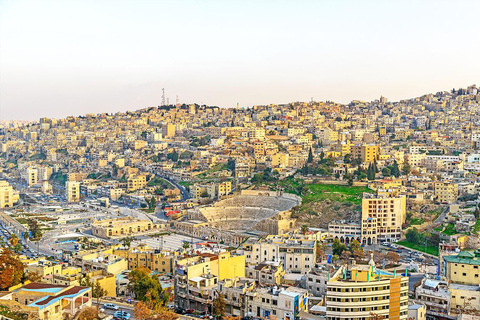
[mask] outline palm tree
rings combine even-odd
[[[182,246],[184,250],[185,249],[186,250],[190,248],[190,243],[186,241],[185,241]]]
[[[22,235],[26,243],[27,245],[28,243],[28,241],[30,237],[29,232],[23,232],[23,233]]]

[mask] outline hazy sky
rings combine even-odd
[[[353,99],[372,100],[382,95],[394,100],[480,83],[480,1],[306,1],[245,1],[221,0],[215,1],[67,0],[45,1],[0,0],[0,119],[29,119],[132,110],[161,104],[162,87],[173,104],[177,94],[181,103],[201,103],[226,107],[261,104],[316,100],[347,102]]]

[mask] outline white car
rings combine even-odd
[[[112,303],[107,303],[102,306],[106,309],[117,310],[120,308],[118,306]]]

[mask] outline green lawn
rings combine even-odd
[[[397,244],[402,246],[417,250],[423,252],[425,252],[425,246],[420,244],[412,243],[406,240],[402,241],[397,242]],[[439,251],[438,247],[430,246],[428,245],[426,248],[426,253],[437,256],[439,255]]]
[[[185,187],[189,187],[193,185],[195,183],[191,181],[181,181],[177,183]]]
[[[443,234],[448,235],[453,235],[458,233],[455,229],[455,228],[454,224],[448,224],[442,232]]]
[[[365,192],[371,193],[374,192],[366,187],[360,187],[340,185],[316,184],[307,185],[307,188],[312,192],[303,197],[303,204],[314,201],[322,201],[327,199],[344,203],[348,202],[360,205],[362,201],[362,194]]]
[[[424,223],[426,221],[422,218],[415,218],[411,220],[410,225],[420,225]]]

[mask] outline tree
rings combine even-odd
[[[134,305],[134,317],[137,319],[148,319],[152,314],[152,310],[148,308],[146,304],[142,301],[140,301]]]
[[[19,242],[19,239],[17,235],[12,233],[9,239],[9,243],[11,247],[15,247]]]
[[[178,319],[178,315],[162,307],[153,310],[148,307],[144,302],[140,301],[140,302],[136,303],[134,307],[134,313],[135,319],[148,320],[174,320]]]
[[[374,180],[375,178],[375,170],[372,164],[373,163],[370,163],[367,170],[367,179],[370,180]]]
[[[341,255],[343,251],[347,251],[347,249],[346,245],[341,243],[339,240],[340,239],[335,239],[332,246],[332,251],[333,255],[337,255],[339,256]]]
[[[225,308],[226,302],[225,304],[224,296],[220,293],[217,292],[218,295],[217,296],[213,301],[213,312],[215,317],[223,317],[225,314]]]
[[[33,219],[28,219],[27,222],[31,236],[32,240],[37,241],[39,241],[42,236],[42,231],[41,233],[40,227],[37,220]]]
[[[302,225],[301,228],[301,232],[304,236],[308,233],[309,229],[307,225]]]
[[[358,251],[359,250],[363,251],[363,247],[362,249],[360,242],[358,240],[354,239],[350,244],[350,252],[353,253],[354,251]]]
[[[386,256],[385,257],[388,262],[392,264],[397,264],[400,259],[400,257],[396,252],[390,251],[386,254]]]
[[[94,320],[98,319],[98,312],[97,308],[93,307],[86,307],[82,309],[79,314],[75,319],[82,320]]]
[[[133,270],[129,275],[130,284],[135,295],[137,299],[144,302],[152,309],[160,308],[165,305],[169,298],[163,290],[157,277],[153,276],[150,276],[151,271],[149,269],[142,267]]]
[[[384,167],[382,170],[382,173],[384,177],[392,176],[391,175],[391,171],[388,167]]]
[[[122,245],[122,246],[130,248],[131,244],[134,239],[133,237],[126,237],[122,239],[121,238],[120,242]]]
[[[360,250],[354,250],[352,253],[352,255],[356,262],[358,263],[364,260],[365,258],[365,253],[362,247]]]
[[[190,243],[186,241],[185,241],[182,246],[183,249],[188,250],[190,247]]]
[[[24,270],[25,266],[15,254],[8,248],[4,247],[0,255],[0,290],[6,290],[11,287],[20,283],[24,275]]]
[[[321,262],[323,259],[325,255],[325,253],[323,249],[322,250],[322,245],[318,242],[317,241],[316,248],[316,252],[317,262]]]
[[[332,257],[331,261],[335,264],[339,261],[339,256],[337,255],[332,255]]]
[[[95,282],[92,288],[92,295],[95,299],[96,297],[97,306],[97,310],[100,306],[100,299],[105,296],[106,296],[107,292],[100,284],[99,281],[95,281]]]
[[[391,170],[391,174],[396,177],[399,177],[400,176],[400,172],[398,164],[396,160],[394,160],[393,164],[390,170]]]
[[[32,272],[28,272],[26,275],[27,280],[29,280],[31,282],[40,282],[42,280],[42,276],[39,272],[33,271]]]
[[[415,226],[407,231],[405,235],[407,240],[412,243],[416,243],[418,244],[420,239],[420,235],[417,228]]]
[[[411,171],[411,166],[407,163],[409,162],[405,162],[403,166],[402,171],[403,175],[408,175]]]
[[[479,219],[480,217],[480,211],[477,205],[475,208],[474,215],[476,219]]]
[[[348,261],[352,256],[352,254],[347,250],[346,250],[342,252],[340,256],[340,260],[341,260],[343,264],[347,263]]]
[[[307,163],[313,163],[313,155],[312,148],[310,148],[309,151],[307,161]]]

